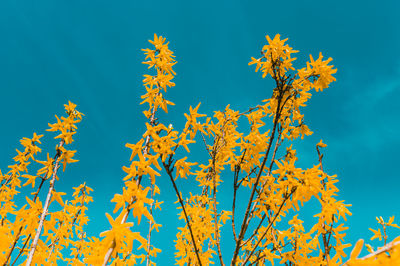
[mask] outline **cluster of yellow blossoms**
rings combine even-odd
[[[43,161],[38,159],[42,150],[38,145],[41,141],[42,135],[33,134],[32,139],[24,138],[20,141],[25,151],[17,151],[18,155],[14,158],[15,164],[9,166],[10,170],[5,174],[0,173],[1,186],[0,190],[1,220],[0,262],[4,265],[13,265],[25,260],[27,265],[36,264],[55,264],[58,260],[62,259],[73,264],[77,260],[82,249],[82,240],[84,236],[83,226],[89,221],[86,215],[87,205],[93,200],[89,195],[92,190],[84,184],[77,187],[70,201],[65,201],[61,198],[66,194],[55,189],[55,182],[59,177],[58,169],[62,164],[65,171],[66,165],[75,162],[74,155],[76,151],[68,150],[65,146],[73,142],[73,137],[77,128],[76,124],[82,120],[82,114],[75,109],[76,105],[70,103],[64,106],[67,116],[60,119],[56,115],[57,122],[49,125],[48,131],[55,131],[60,133],[55,138],[61,139],[52,158],[47,152],[47,159]],[[24,186],[31,185],[33,190],[39,180],[38,188],[29,194],[29,189],[22,190],[21,186],[22,182],[21,177],[26,179]],[[17,203],[23,202],[24,198],[14,199],[16,195],[23,191],[25,195],[25,204],[18,208]],[[61,208],[57,211],[54,207],[50,210],[49,206],[52,201],[57,201]],[[68,246],[74,257],[64,258],[64,251]],[[39,195],[44,194],[46,199],[41,201]],[[49,188],[45,191],[46,183],[49,183]]]
[[[346,228],[341,220],[350,214],[347,204],[336,199],[338,191],[336,176],[326,174],[323,169],[322,150],[326,145],[321,141],[316,144],[316,165],[308,169],[296,167],[297,156],[292,141],[312,134],[301,111],[311,96],[311,90],[322,91],[335,79],[332,75],[337,71],[320,55],[316,61],[311,55],[306,67],[296,70],[293,65],[295,51],[276,35],[274,39],[267,38],[268,44],[263,47],[260,59],[252,58],[249,65],[254,64],[263,77],[270,75],[275,83],[271,97],[241,113],[227,106],[224,111],[216,111],[211,118],[199,113],[200,104],[185,114],[186,124],[181,131],[175,130],[172,125],[166,126],[158,119],[157,110],[168,112],[168,105],[175,105],[163,96],[173,85],[175,58],[164,37],[155,36],[150,42],[155,48],[143,50],[146,56],[144,64],[155,71],[153,75],[144,75],[143,81],[146,92],[142,97],[142,104],[149,105],[143,113],[148,120],[143,137],[135,144],[125,144],[131,150],[130,165],[121,167],[126,174],[121,194],[115,194],[111,201],[115,203],[114,216],[106,213],[111,228],[96,237],[87,236],[83,227],[88,223],[87,206],[92,200],[90,188],[83,184],[76,188],[70,201],[61,199],[66,194],[55,189],[60,167],[65,171],[68,164],[76,162],[75,152],[66,148],[72,142],[82,115],[71,102],[65,106],[67,117],[56,117],[57,123],[49,124],[50,130],[60,133],[54,139],[60,139],[54,156],[42,161],[38,159],[42,134],[22,139],[23,152],[18,150],[9,171],[4,175],[0,170],[0,263],[4,265],[19,263],[49,265],[64,262],[70,265],[133,265],[138,264],[155,265],[154,259],[161,250],[151,244],[151,234],[161,226],[154,220],[153,213],[162,203],[154,198],[160,192],[156,179],[163,171],[169,178],[177,197],[180,213],[178,218],[184,221],[184,226],[178,228],[175,243],[176,265],[208,265],[218,263],[225,266],[226,256],[231,255],[230,265],[263,265],[279,263],[286,265],[394,265],[400,261],[400,238],[387,243],[386,227],[397,227],[392,216],[388,222],[378,218],[383,231],[371,229],[375,238],[384,239],[383,247],[375,250],[368,244],[369,255],[359,258],[364,241],[358,241],[346,262],[344,249],[350,245],[343,242]],[[233,183],[232,210],[222,210],[216,198],[223,180]],[[300,219],[302,206],[314,198],[321,205],[312,226],[307,228]],[[178,182],[186,182],[181,179],[195,179],[201,192],[184,198],[178,187]],[[206,157],[200,162],[188,162],[189,146],[197,141],[204,145]],[[25,199],[26,204],[19,208],[14,198],[21,192],[28,195],[30,191],[21,191],[21,178],[26,178],[24,186],[38,187]],[[143,217],[150,223],[147,232],[131,231],[135,220],[139,225]],[[230,239],[221,236],[221,229],[229,219],[231,224],[233,235]],[[230,255],[223,246],[233,238],[233,248]],[[244,212],[238,214],[237,200],[244,202]],[[50,204],[55,201],[59,204],[58,208]],[[34,175],[35,165],[40,165]],[[45,200],[38,199],[44,193]]]

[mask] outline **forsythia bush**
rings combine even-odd
[[[63,199],[64,194],[55,188],[61,172],[71,163],[78,162],[74,158],[76,151],[68,150],[83,116],[71,102],[65,105],[66,117],[58,117],[48,130],[56,132],[59,141],[54,154],[41,155],[41,136],[34,133],[32,138],[21,139],[22,151],[18,150],[13,163],[5,174],[0,171],[1,188],[0,193],[0,262],[4,265],[25,264],[53,265],[63,263],[73,265],[133,265],[143,263],[155,265],[152,259],[161,251],[151,241],[151,234],[161,226],[153,217],[153,213],[162,203],[153,198],[161,192],[156,182],[162,171],[169,178],[177,196],[180,212],[179,219],[184,220],[185,226],[178,229],[175,242],[176,251],[175,256],[177,265],[195,265],[224,264],[222,253],[223,240],[220,229],[230,220],[235,248],[231,252],[231,265],[273,265],[277,263],[288,265],[400,265],[400,237],[387,244],[386,227],[397,227],[392,216],[388,222],[378,218],[383,231],[371,229],[375,238],[383,239],[383,247],[375,249],[368,245],[369,255],[358,259],[364,240],[357,241],[349,260],[344,259],[347,245],[343,240],[346,228],[342,220],[351,214],[344,202],[336,199],[338,178],[334,175],[329,175],[323,171],[323,149],[327,146],[321,141],[316,144],[316,157],[318,164],[308,169],[296,167],[297,156],[292,141],[313,133],[306,125],[301,109],[311,97],[311,90],[323,91],[334,79],[335,68],[320,54],[316,61],[312,56],[304,68],[295,69],[293,65],[295,51],[276,35],[272,40],[267,36],[268,43],[262,49],[260,58],[252,58],[250,64],[265,77],[269,76],[276,82],[270,98],[263,100],[260,104],[241,111],[232,110],[229,106],[209,117],[199,113],[199,105],[189,110],[184,128],[179,130],[162,123],[156,115],[161,111],[168,112],[168,105],[175,105],[164,97],[167,89],[173,87],[175,58],[164,38],[155,36],[150,49],[144,49],[146,64],[155,73],[145,76],[143,81],[146,92],[142,97],[147,109],[143,112],[148,120],[143,137],[137,143],[125,145],[132,151],[129,165],[122,167],[126,174],[121,194],[116,194],[111,201],[115,203],[114,215],[106,214],[111,227],[98,237],[86,235],[84,227],[89,220],[86,214],[92,189],[85,184],[77,186],[70,200]],[[321,205],[312,225],[305,227],[298,216],[303,205],[313,198]],[[232,209],[224,210],[218,207],[217,197],[222,181],[233,183]],[[177,182],[188,182],[182,179],[195,179],[202,192],[184,199]],[[196,142],[204,147],[208,157],[203,163],[189,161],[190,145]],[[147,232],[136,232],[130,219],[140,223],[143,215],[150,225]],[[20,194],[21,186],[32,186],[32,193]],[[245,213],[238,213],[237,200],[245,203]],[[239,191],[248,197],[239,199]],[[148,178],[148,185],[144,186],[143,178]]]

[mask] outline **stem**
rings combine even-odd
[[[235,249],[231,264],[232,266],[235,265],[236,261],[239,251],[241,242],[243,239],[247,228],[246,227],[247,221],[255,192],[259,181],[267,160],[275,135],[277,124],[280,115],[278,111],[275,116],[275,120],[274,123],[273,128],[266,152],[259,171],[249,199],[244,218],[242,224],[238,239]],[[278,100],[277,111],[280,110],[281,97],[278,97]]]
[[[329,232],[323,232],[322,234],[322,238],[324,246],[324,253],[323,257],[326,261],[329,257],[330,251],[331,248],[329,247],[330,237],[332,233],[333,223],[334,223],[332,218],[332,223],[331,223]],[[317,150],[320,167],[320,168],[323,173],[323,167],[322,163],[323,155],[320,151],[318,145],[316,148]],[[322,181],[322,183],[325,190],[326,188],[326,183],[324,178]],[[326,226],[325,221],[323,225],[322,223],[322,227],[325,231],[326,230]],[[322,201],[324,202],[325,201],[321,198]],[[325,217],[321,217],[322,219]]]
[[[169,176],[174,188],[179,200],[179,202],[181,206],[184,213],[185,218],[189,229],[192,241],[198,261],[200,266],[202,266],[201,260],[199,254],[199,253],[194,237],[190,223],[188,217],[187,213],[178,189],[174,180],[171,170],[168,165],[164,162],[163,163],[164,167],[166,171]]]
[[[387,235],[386,231],[386,227],[383,223],[382,225],[384,234],[384,245],[386,245],[388,236]]]
[[[270,165],[268,170],[267,177],[271,175],[273,164],[274,166],[276,154],[278,149],[282,142],[280,140],[282,133],[282,131],[278,129],[279,132],[277,140],[275,143],[275,145]],[[264,191],[264,188],[268,180],[266,179],[262,185],[261,189],[256,198],[256,200],[259,199]],[[250,217],[252,217],[257,206],[258,201],[253,206],[251,211],[250,213]],[[249,219],[247,227],[250,221]]]
[[[54,185],[57,173],[59,166],[59,162],[61,162],[57,159],[59,158],[61,154],[60,149],[58,149],[57,152],[57,157],[54,168],[52,178],[50,182],[49,190],[47,196],[45,203],[39,223],[39,225],[36,231],[36,234],[33,240],[30,252],[27,259],[26,266],[30,266],[32,262],[34,253],[35,253],[39,238],[40,237],[44,222],[49,206],[52,195],[52,192],[54,188]],[[64,140],[63,139],[60,143],[59,147],[61,148],[64,144]]]
[[[149,224],[148,238],[147,253],[147,260],[146,265],[149,266],[150,264],[150,250],[151,236],[151,232],[152,222],[150,219]],[[151,184],[151,199],[153,199],[154,193],[154,186],[155,185]],[[153,208],[153,201],[150,206],[150,213],[152,216]]]
[[[266,214],[264,213],[262,218],[257,227],[253,232],[253,234],[245,241],[241,244],[241,247],[245,246],[257,233],[262,224],[266,217]]]
[[[235,169],[233,186],[234,190],[233,192],[232,209],[232,220],[231,218],[232,225],[232,229],[234,237],[235,242],[239,241],[238,240],[235,227],[235,213],[236,199],[237,191],[240,186],[238,183],[238,177],[241,169],[241,165],[243,162],[247,149],[245,149],[242,155],[240,162],[236,165]]]
[[[24,244],[19,253],[13,262],[11,266],[13,266],[16,262],[20,256],[23,252],[25,248],[31,237],[31,235],[30,233],[27,239]]]
[[[217,205],[216,196],[216,174],[214,169],[213,186],[213,197],[214,205],[213,203],[214,219],[214,223],[215,231],[216,241],[220,263],[223,266],[225,265],[222,258],[221,247],[220,248],[219,230],[217,220],[217,210],[216,203]]]
[[[271,222],[269,224],[262,236],[259,239],[255,245],[252,250],[243,263],[244,266],[246,263],[250,258],[254,252],[271,227],[273,223],[274,223],[276,219],[279,215],[282,209],[285,204],[286,200],[290,198],[294,191],[293,191],[285,197],[283,201],[275,215]]]
[[[11,248],[8,253],[5,261],[3,265],[7,265],[8,262],[14,249],[15,249],[15,247],[20,237],[21,232],[23,228],[22,225],[19,229],[19,230],[13,243]]]

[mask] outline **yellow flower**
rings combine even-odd
[[[322,142],[322,138],[319,143],[318,142],[317,147],[322,147],[323,148],[328,146]]]

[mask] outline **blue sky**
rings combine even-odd
[[[176,104],[163,119],[174,122],[177,128],[184,123],[184,111],[202,101],[200,112],[209,114],[230,104],[233,109],[244,110],[270,96],[272,85],[247,65],[251,56],[258,56],[266,35],[281,34],[295,50],[299,50],[297,66],[302,67],[309,54],[331,57],[338,71],[335,76],[337,81],[322,93],[315,94],[305,111],[307,123],[315,134],[296,146],[302,167],[312,167],[316,162],[315,145],[321,138],[328,145],[324,159],[326,172],[339,176],[340,198],[353,205],[350,210],[354,213],[347,223],[350,228],[347,239],[351,243],[362,237],[367,240],[371,235],[367,228],[375,226],[375,216],[398,215],[400,175],[397,169],[400,144],[398,133],[400,126],[398,103],[400,88],[400,22],[397,14],[400,7],[398,1],[214,1],[38,1],[19,1],[3,0],[0,4],[0,87],[2,98],[0,109],[1,125],[0,152],[0,168],[4,171],[11,162],[21,137],[31,137],[33,132],[43,133],[56,114],[63,113],[62,105],[69,100],[79,105],[78,109],[86,115],[79,128],[73,148],[78,150],[77,157],[80,162],[68,168],[57,185],[59,191],[71,192],[73,187],[85,181],[94,189],[94,202],[89,209],[91,222],[86,230],[96,235],[109,227],[104,212],[112,212],[113,206],[109,200],[122,189],[123,166],[128,164],[129,152],[124,146],[126,142],[135,143],[144,132],[144,118],[139,96],[143,94],[142,75],[148,72],[142,62],[144,58],[141,49],[149,46],[147,41],[156,33],[167,38],[177,58],[175,87],[168,92],[167,98]],[[159,180],[164,207],[157,220],[164,226],[155,238],[163,252],[160,256],[161,265],[172,265],[173,251],[171,242],[175,235],[178,221],[167,214],[175,211],[175,196],[167,178],[164,174]],[[44,146],[51,155],[56,143],[47,132]],[[228,243],[224,250],[226,261],[231,257]],[[188,191],[190,187],[181,182],[182,189]]]

